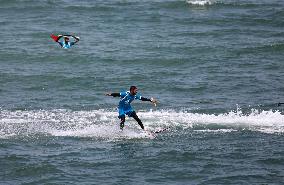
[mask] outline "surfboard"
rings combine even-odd
[[[63,37],[67,37],[72,38],[73,36],[73,39],[77,39],[79,42],[80,38],[81,37],[70,35],[57,35],[59,36],[52,34],[49,36],[56,42],[58,42],[59,38]]]
[[[156,134],[158,133],[165,132],[163,131],[168,131],[170,129],[168,128],[163,128],[159,129],[152,132]]]
[[[53,34],[50,35],[50,36],[56,43],[58,40],[58,36],[57,36]]]
[[[169,128],[160,128],[162,129],[158,129],[153,131],[145,130],[146,134],[150,136],[152,138],[154,138],[158,135],[156,134],[160,134],[161,133],[169,130]]]

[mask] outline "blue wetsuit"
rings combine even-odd
[[[140,120],[131,106],[131,102],[136,99],[143,101],[151,101],[151,99],[145,98],[139,95],[131,95],[130,91],[123,92],[119,93],[111,93],[110,96],[116,97],[120,97],[120,101],[118,107],[119,116],[118,116],[121,120],[120,124],[120,128],[123,129],[125,120],[125,115],[128,115],[129,117],[133,117],[138,123],[143,130],[144,130],[144,127],[141,120]]]
[[[129,117],[133,117],[139,124],[142,128],[143,129],[144,129],[143,125],[141,121],[138,117],[133,109],[130,104],[131,104],[132,101],[136,99],[143,101],[151,101],[151,99],[145,98],[139,95],[131,95],[130,91],[123,91],[125,92],[117,93],[111,93],[110,96],[116,97],[120,97],[120,101],[118,107],[119,116],[118,116],[124,123],[125,119],[125,115],[128,115]]]
[[[77,37],[70,35],[59,35],[56,41],[57,42],[59,43],[62,48],[67,49],[71,48],[71,46],[72,46],[79,41],[79,37]],[[68,40],[69,41],[65,42],[65,39],[62,40],[62,38],[65,38],[68,37],[68,38],[73,37],[75,40],[75,42],[72,42]],[[58,40],[60,40],[61,38],[61,41]]]
[[[134,111],[130,104],[133,100],[137,99],[141,100],[142,97],[138,95],[131,95],[129,91],[125,91],[127,92],[123,92],[119,93],[120,97],[121,98],[118,106],[119,114],[119,118],[120,118],[126,114],[126,115],[130,116],[133,111]]]
[[[132,108],[130,104],[133,100],[150,101],[151,101],[151,99],[145,98],[139,95],[132,95],[131,96],[130,91],[123,91],[125,92],[117,93],[111,93],[110,95],[114,97],[120,97],[120,102],[119,100],[118,108],[119,118],[125,117],[125,115],[131,116],[132,118],[135,113],[135,112]]]
[[[67,43],[66,45],[65,41],[59,41],[61,42],[57,42],[60,44],[62,48],[67,49],[72,48],[70,47],[76,43],[74,42],[67,42]]]

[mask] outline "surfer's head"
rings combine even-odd
[[[138,88],[135,86],[131,86],[130,88],[130,92],[132,95],[136,95],[138,91]]]
[[[69,37],[64,37],[64,41],[67,42],[69,42]]]

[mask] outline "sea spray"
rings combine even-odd
[[[99,110],[81,111],[75,111],[60,109],[56,110],[43,110],[21,111],[13,111],[1,110],[0,130],[1,137],[17,136],[39,134],[47,134],[57,136],[97,137],[106,138],[120,137],[119,120],[117,117],[117,112],[103,109]],[[182,111],[170,110],[151,111],[147,112],[143,111],[137,112],[147,130],[152,130],[164,128],[170,128],[169,131],[180,129],[191,131],[205,130],[209,131],[221,129],[236,130],[248,130],[269,133],[284,133],[284,115],[282,115],[280,111],[260,111],[252,108],[251,113],[247,114],[244,113],[240,110],[219,114],[194,113]],[[125,132],[127,137],[142,137],[139,126],[132,118],[127,118]]]

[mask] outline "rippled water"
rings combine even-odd
[[[282,184],[284,177],[283,166],[284,160],[283,141],[284,125],[283,106],[278,106],[278,102],[283,102],[284,52],[284,2],[279,0],[198,0],[176,1],[172,0],[142,1],[114,1],[30,0],[1,0],[0,8],[0,107],[0,184]],[[127,118],[125,131],[119,131],[116,107],[120,99],[103,96],[107,92],[118,92],[128,89],[130,85],[137,85],[142,96],[157,98],[160,102],[156,108],[148,103],[136,101],[133,106],[148,131],[144,133],[132,118]],[[48,36],[52,34],[74,34],[82,39],[68,51],[63,49]],[[157,135],[151,132],[167,129]]]

